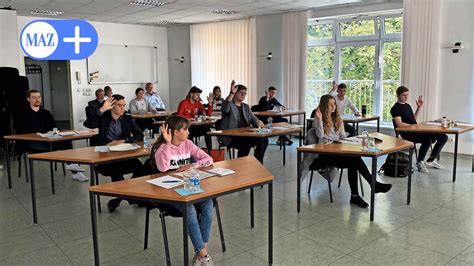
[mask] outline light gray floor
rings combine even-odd
[[[334,203],[329,202],[327,183],[316,174],[310,196],[306,192],[308,179],[303,182],[302,213],[296,213],[296,158],[295,145],[288,149],[287,164],[284,168],[281,163],[281,153],[276,145],[269,145],[265,164],[275,176],[274,191],[274,264],[279,265],[370,264],[438,264],[461,265],[474,264],[474,175],[471,171],[471,157],[460,157],[458,164],[458,178],[456,183],[451,182],[452,157],[443,153],[442,162],[450,170],[433,170],[428,174],[415,173],[414,178],[411,206],[406,205],[406,179],[383,178],[383,181],[395,185],[389,193],[376,195],[375,221],[370,223],[368,210],[349,205],[349,188],[345,174],[341,187],[337,189],[337,180],[333,183]],[[17,178],[17,162],[13,162],[14,189],[7,189],[6,170],[0,172],[0,265],[93,265],[93,254],[87,189],[89,184],[73,181],[69,172],[65,178],[59,170],[56,175],[56,195],[51,195],[48,165],[44,163],[37,163],[37,188],[39,224],[32,223],[30,189],[24,178]],[[210,253],[217,265],[265,265],[267,257],[267,188],[257,188],[256,193],[256,226],[252,230],[249,225],[249,191],[237,193],[219,199],[227,248],[225,253],[221,252],[217,225],[214,221]],[[105,204],[107,199],[103,197],[102,204],[103,212],[98,216],[101,262],[105,265],[165,265],[160,223],[156,211],[152,212],[150,238],[150,249],[143,251],[143,242],[145,210],[124,203],[112,214],[107,213]],[[173,265],[182,265],[182,227],[180,219],[166,218]],[[369,202],[369,184],[365,183],[365,200]],[[109,182],[109,178],[101,177],[102,182]]]

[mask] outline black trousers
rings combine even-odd
[[[372,176],[364,162],[361,157],[351,156],[338,156],[326,154],[320,154],[319,159],[322,163],[339,168],[348,168],[348,180],[352,195],[358,195],[358,171],[370,185],[371,183]]]
[[[262,164],[263,164],[264,155],[268,145],[268,139],[266,138],[259,138],[237,137],[233,137],[229,147],[233,148],[238,149],[238,157],[243,157],[248,155],[252,147],[256,147],[254,154],[254,155],[258,161]]]
[[[133,173],[132,178],[143,176],[145,175],[144,168],[143,164],[137,159],[129,159],[129,160],[104,164],[97,166],[97,171],[101,174],[105,176],[110,176],[113,183],[114,182],[124,180],[124,175],[126,174]]]
[[[344,123],[344,131],[348,133],[348,137],[356,136],[357,132],[356,132],[355,128],[347,123]]]
[[[209,152],[212,148],[212,143],[211,136],[207,135],[208,134],[206,133],[211,131],[210,126],[206,125],[202,125],[198,126],[191,126],[189,129],[189,134],[188,138],[193,141],[195,137],[197,137],[204,136],[205,140],[206,148],[207,148]],[[198,144],[196,143],[195,143],[196,145]]]
[[[417,161],[419,162],[424,160],[429,149],[434,142],[435,144],[429,158],[434,159],[438,157],[442,149],[448,140],[448,136],[445,134],[435,134],[413,133],[400,133],[401,137],[405,140],[411,141],[415,143],[421,143],[421,146],[419,150],[418,155]]]

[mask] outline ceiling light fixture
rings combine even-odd
[[[180,22],[168,20],[161,20],[163,21],[158,21],[154,23],[157,25],[176,25],[185,24]]]
[[[60,11],[43,10],[35,10],[29,13],[32,13],[30,14],[41,15],[56,16],[64,14],[64,12]]]
[[[225,15],[229,15],[237,13],[236,11],[233,11],[225,9],[215,9],[217,10],[213,10],[209,12],[213,14]]]
[[[149,0],[136,0],[132,2],[129,3],[132,5],[136,5],[148,7],[159,7],[167,4],[169,3],[165,1]]]

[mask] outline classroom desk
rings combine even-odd
[[[53,149],[52,144],[60,142],[78,140],[84,139],[88,139],[98,134],[96,130],[89,130],[88,132],[72,135],[64,136],[61,138],[52,138],[42,137],[35,133],[20,134],[4,136],[5,142],[5,155],[7,167],[8,185],[10,189],[12,188],[11,175],[10,161],[9,156],[9,146],[10,142],[17,141],[17,142],[21,141],[36,142],[45,142],[49,144],[50,151],[54,150]],[[50,166],[51,176],[53,176],[53,166],[51,161]],[[69,130],[63,130],[60,132],[71,131]],[[29,175],[26,171],[24,175]],[[54,195],[54,189],[53,192]]]
[[[299,146],[301,146],[302,140],[302,130],[300,127],[284,122],[277,123],[273,123],[273,128],[271,132],[259,133],[257,128],[246,127],[240,128],[230,129],[211,131],[206,134],[213,136],[220,137],[224,136],[231,137],[245,137],[260,138],[263,143],[264,138],[265,139],[270,137],[286,135],[294,133],[299,133]],[[283,166],[286,162],[286,144],[287,143],[283,142]],[[287,129],[275,129],[275,127],[284,127]]]
[[[412,165],[412,156],[414,149],[414,143],[379,133],[371,133],[370,135],[382,140],[381,143],[376,144],[376,147],[382,150],[377,151],[362,151],[360,145],[339,143],[333,143],[328,145],[322,144],[313,144],[297,148],[297,211],[300,212],[301,190],[301,171],[302,153],[310,153],[327,154],[343,156],[353,156],[370,157],[372,160],[372,168],[371,172],[372,176],[371,189],[370,216],[370,220],[373,221],[374,217],[375,185],[377,174],[377,157],[403,150],[409,150],[409,165]],[[407,205],[410,205],[411,189],[411,182],[412,176],[411,171],[408,171],[407,201]]]
[[[428,123],[422,123],[409,126],[396,128],[396,132],[419,133],[444,134],[453,134],[455,137],[454,158],[453,167],[453,176],[452,181],[455,182],[456,180],[456,174],[458,146],[458,135],[469,131],[474,130],[474,125],[459,125],[454,128],[443,128],[440,123],[439,125],[432,124],[433,122]],[[472,168],[474,172],[474,159]]]
[[[167,189],[147,183],[146,180],[154,178],[163,175],[168,175],[171,173],[164,173],[121,181],[94,186],[89,188],[90,196],[91,219],[93,242],[95,265],[100,265],[99,246],[97,232],[97,220],[95,196],[102,195],[150,202],[165,203],[177,202],[184,205],[183,222],[183,242],[184,264],[188,265],[189,261],[188,256],[188,242],[187,217],[186,213],[187,205],[206,199],[211,199],[244,190],[252,189],[259,186],[268,185],[268,258],[269,264],[272,264],[273,254],[273,205],[272,193],[273,177],[269,171],[252,156],[248,156],[231,160],[223,161],[214,163],[214,167],[221,167],[235,170],[235,174],[219,177],[211,177],[201,181],[201,186],[205,192],[188,196],[181,196],[172,189]],[[251,210],[253,218],[253,200],[251,200]]]
[[[37,223],[37,216],[36,195],[35,186],[34,165],[34,161],[43,161],[85,164],[90,166],[90,185],[92,186],[99,183],[98,175],[94,169],[98,165],[130,159],[148,156],[150,155],[150,150],[142,148],[142,147],[136,150],[115,152],[105,152],[103,153],[94,151],[95,147],[85,147],[76,149],[56,151],[29,155],[30,172],[31,194],[32,199],[33,219],[34,223]],[[54,176],[51,174],[51,184],[54,191]],[[98,199],[99,203],[99,212],[100,210],[100,199]]]
[[[149,112],[148,112],[141,114],[133,113],[135,114],[126,114],[129,115],[134,119],[144,119],[161,118],[165,118],[172,115],[172,114],[176,112],[176,110],[171,110],[167,111]]]
[[[351,123],[356,130],[357,135],[359,131],[359,123],[361,123],[369,121],[377,121],[377,132],[380,132],[380,116],[370,115],[362,116],[364,117],[360,116],[359,117],[350,115],[351,116],[344,115],[342,116],[344,124],[345,123]],[[309,118],[307,119],[306,120],[307,124],[307,128],[309,129],[314,121],[314,118]]]
[[[304,139],[306,132],[306,125],[304,122],[306,119],[306,112],[302,110],[283,110],[282,112],[268,111],[262,111],[254,112],[254,115],[259,116],[284,117],[287,116],[289,117],[289,122],[291,125],[292,121],[292,116],[299,115],[303,115],[303,129],[302,136]],[[265,122],[267,121],[262,121]],[[300,137],[301,139],[301,134]]]

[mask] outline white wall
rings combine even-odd
[[[106,44],[152,46],[158,47],[158,56],[157,60],[158,72],[158,82],[154,87],[169,107],[169,87],[168,64],[168,52],[167,31],[166,27],[146,26],[124,24],[97,22],[89,22],[94,26],[98,33],[99,39],[99,44]],[[82,124],[85,118],[84,109],[88,101],[95,99],[94,91],[99,88],[103,87],[103,85],[91,85],[87,83],[87,71],[86,60],[75,60],[70,62],[72,106],[72,113],[73,127],[76,129],[83,128]],[[128,102],[134,97],[134,92],[137,87],[144,87],[145,84],[110,84],[114,93],[122,94]],[[33,17],[26,17],[18,16],[18,32],[20,33],[23,27],[29,22],[39,18]],[[75,78],[75,73],[79,70],[81,77],[81,82],[79,85]],[[140,65],[129,67],[144,68],[149,66]],[[24,59],[19,62],[24,70]]]
[[[474,123],[474,81],[473,77],[474,65],[474,54],[473,50],[474,34],[474,25],[472,21],[472,14],[474,14],[474,1],[468,0],[451,0],[443,2],[441,18],[442,19],[440,56],[439,65],[439,94],[437,106],[437,117],[446,116],[450,119]],[[473,150],[474,142],[474,133],[460,134],[459,152],[466,154],[474,154]],[[455,42],[462,42],[464,49],[457,54],[453,54],[451,50],[444,47],[453,46]],[[453,143],[451,142],[445,150],[453,151]]]
[[[16,29],[17,21],[16,16],[16,11],[12,10],[0,10],[0,67],[13,67],[19,69],[20,66],[19,61],[19,51],[18,38],[19,34]],[[24,75],[24,72],[20,72],[20,75]]]
[[[190,34],[190,25],[185,25],[183,26],[178,26],[168,27],[168,57],[169,75],[170,109],[177,109],[179,102],[183,100],[192,85],[191,76]],[[182,63],[176,59],[180,58],[184,55],[185,61]]]

